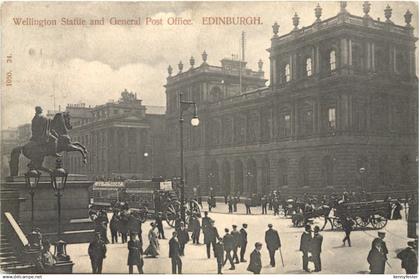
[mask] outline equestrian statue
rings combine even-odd
[[[19,158],[21,153],[31,161],[28,165],[29,169],[33,169],[47,172],[51,174],[52,170],[49,169],[43,166],[43,161],[46,156],[52,156],[59,160],[62,151],[68,152],[77,151],[81,153],[84,163],[87,163],[87,150],[80,142],[71,142],[71,139],[67,132],[72,129],[70,121],[70,114],[67,112],[57,112],[52,120],[42,115],[42,108],[38,106],[35,109],[35,116],[33,117],[31,127],[32,135],[28,143],[22,146],[15,147],[11,152],[10,169],[10,176],[17,176],[19,169]]]

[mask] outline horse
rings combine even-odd
[[[33,141],[30,141],[22,146],[15,147],[11,153],[11,159],[9,163],[11,176],[17,176],[19,169],[19,160],[20,154],[22,154],[31,161],[27,166],[31,169],[41,170],[51,174],[53,171],[43,166],[44,158],[47,156],[53,156],[57,158],[61,156],[60,152],[70,152],[77,151],[82,155],[83,163],[87,163],[87,150],[80,142],[71,142],[71,139],[67,133],[72,127],[70,120],[70,116],[68,112],[58,112],[52,120],[48,120],[51,133],[57,135],[57,140],[50,140],[41,143]]]

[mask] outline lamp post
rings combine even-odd
[[[180,175],[181,197],[181,218],[184,223],[185,223],[185,207],[184,209],[185,201],[184,168],[184,159],[183,132],[183,121],[184,123],[183,113],[192,106],[194,107],[193,117],[191,120],[191,124],[194,128],[195,127],[199,125],[199,120],[197,114],[197,107],[195,102],[185,101],[182,100],[182,94],[183,93],[179,94],[179,105],[180,115],[179,119],[180,127]]]
[[[26,174],[25,172],[25,180],[26,184],[29,189],[29,191],[31,198],[31,227],[33,231],[34,225],[34,200],[35,190],[39,182],[41,174],[38,170],[34,169],[30,169]]]
[[[360,175],[361,179],[361,190],[363,191],[365,186],[366,186],[364,182],[365,178],[366,169],[363,167],[362,166],[359,170]]]
[[[62,164],[61,160],[57,160],[56,163],[56,167],[50,175],[51,177],[51,184],[57,198],[57,208],[58,214],[57,231],[57,235],[59,239],[61,236],[61,198],[66,185],[68,173],[67,172],[62,166]]]
[[[249,189],[248,189],[250,192],[251,194],[251,188],[250,190],[251,186],[251,183],[250,178],[254,177],[253,176],[253,173],[251,171],[247,171],[246,176],[247,176],[248,186]]]

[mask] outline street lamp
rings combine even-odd
[[[364,176],[366,172],[366,169],[363,167],[362,166],[359,170],[360,175],[361,179],[361,189],[363,192],[364,188]]]
[[[31,225],[33,231],[34,225],[34,200],[35,190],[39,182],[41,174],[38,170],[34,169],[30,169],[26,174],[25,172],[25,178],[26,184],[29,189],[29,192],[31,196]]]
[[[59,239],[61,235],[61,197],[65,188],[67,180],[68,173],[67,172],[62,166],[62,164],[61,160],[57,160],[56,163],[56,167],[52,172],[50,175],[51,177],[51,184],[57,198],[58,217],[57,228],[57,233]]]
[[[250,181],[253,176],[253,173],[251,171],[247,171],[246,176],[247,176],[248,186],[249,189],[247,190],[251,190],[251,181]]]
[[[194,107],[193,116],[191,120],[191,124],[194,128],[195,127],[199,125],[199,120],[197,114],[197,106],[195,102],[187,101],[183,101],[182,98],[182,94],[183,93],[179,94],[179,101],[180,115],[179,119],[180,127],[180,170],[181,178],[180,176],[181,196],[181,218],[184,223],[185,223],[185,207],[184,209],[185,201],[184,168],[184,158],[183,133],[183,121],[184,123],[183,113],[192,106]]]

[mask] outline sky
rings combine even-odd
[[[67,104],[84,103],[92,106],[99,105],[111,100],[117,101],[123,89],[135,92],[145,105],[165,105],[165,88],[168,65],[172,65],[176,74],[179,61],[183,62],[185,70],[189,68],[189,58],[194,55],[196,66],[201,64],[201,53],[205,50],[208,55],[208,64],[220,65],[220,59],[239,53],[241,30],[246,32],[246,41],[245,59],[248,63],[248,67],[256,70],[259,58],[264,62],[265,77],[269,79],[269,62],[267,49],[270,45],[273,24],[276,20],[280,26],[279,35],[288,33],[293,29],[292,18],[295,12],[300,16],[299,27],[311,25],[315,20],[314,9],[318,3],[323,8],[321,19],[326,19],[336,15],[340,9],[339,2],[295,2],[278,1],[276,2],[84,2],[22,2],[2,3],[2,70],[1,121],[2,129],[13,127],[30,122],[34,114],[34,107],[40,105],[46,111],[54,109],[64,109]],[[370,17],[384,21],[384,9],[388,3],[393,10],[391,20],[396,24],[405,25],[403,14],[409,9],[413,14],[414,33],[418,35],[418,8],[415,2],[371,2]],[[104,17],[106,24],[102,26],[17,26],[13,18],[56,19],[59,24],[62,17],[68,18],[99,19]],[[193,25],[170,26],[166,24],[157,26],[144,25],[136,26],[113,26],[107,23],[112,16],[121,19],[131,19],[142,18],[142,24],[146,17],[167,19],[171,17],[179,17],[193,20]],[[207,16],[246,16],[261,17],[262,25],[236,26],[206,26],[201,24],[201,18]],[[347,9],[351,14],[363,16],[362,1],[347,2]],[[12,86],[5,86],[5,73],[12,71]],[[7,55],[12,55],[12,63],[6,63]]]

